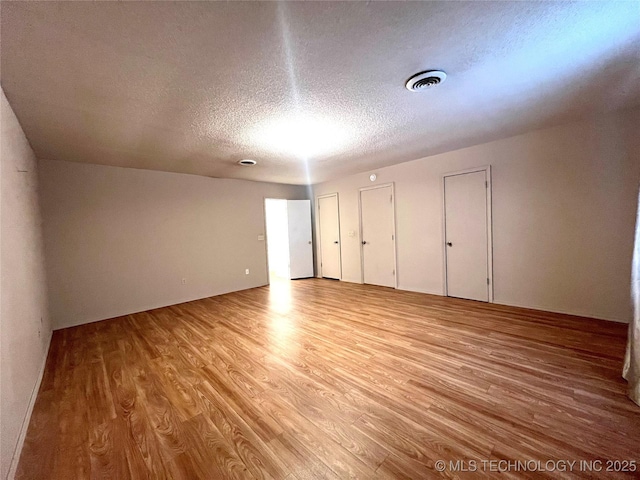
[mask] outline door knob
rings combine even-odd
[[[447,244],[446,242],[447,246],[452,247],[452,242],[447,242]]]
[[[368,243],[366,241],[362,241],[362,245],[364,245]]]
[[[334,244],[338,244],[339,242],[338,241],[334,241]]]

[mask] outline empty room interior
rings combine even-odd
[[[124,2],[0,1],[1,116],[0,479],[234,479],[639,478],[640,464],[640,1],[318,2]]]

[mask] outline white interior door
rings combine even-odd
[[[290,273],[291,279],[306,278],[313,276],[313,259],[312,240],[311,217],[311,209],[310,200],[287,200],[288,227],[289,243]]]
[[[340,242],[338,195],[330,195],[332,196],[320,197],[318,200],[319,234],[321,270],[321,274],[323,278],[341,279],[341,253]]]
[[[488,170],[444,176],[445,228],[446,277],[446,290],[448,296],[489,302],[489,266],[488,247],[489,243],[488,220]]]
[[[393,190],[390,185],[371,189],[364,189],[360,191],[361,210],[361,217],[363,276],[363,283],[391,287],[395,287],[395,236]]]

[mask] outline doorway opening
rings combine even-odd
[[[265,217],[267,240],[267,254],[269,278],[270,283],[313,277],[313,252],[311,222],[311,207],[310,200],[299,200],[265,199]]]
[[[280,199],[265,199],[265,206],[268,266],[269,274],[269,282],[286,281],[290,279],[289,251],[287,204],[287,201]]]

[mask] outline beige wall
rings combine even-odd
[[[0,302],[0,428],[1,434],[0,455],[1,465],[0,474],[3,479],[7,477],[14,452],[18,457],[23,439],[23,425],[30,416],[33,400],[40,382],[51,335],[51,328],[47,312],[45,272],[41,230],[41,218],[38,201],[37,161],[3,92],[1,92],[0,183],[1,196],[0,219],[0,259],[1,263]]]
[[[308,198],[305,187],[211,178],[180,174],[54,161],[40,161],[40,170],[51,315],[56,329],[267,284],[265,241],[258,241],[258,235],[265,235],[263,201],[265,197],[297,199]],[[251,275],[244,275],[247,267]]]
[[[395,182],[399,288],[436,294],[443,294],[442,174],[478,166],[491,165],[493,177],[494,294],[496,303],[515,305],[627,322],[631,317],[630,282],[636,200],[640,171],[640,110],[636,109],[567,125],[560,126],[376,170],[378,177],[376,184]],[[339,192],[340,208],[343,281],[359,282],[361,278],[359,233],[358,188],[372,185],[367,172],[314,186],[314,196],[335,192]],[[348,231],[356,231],[356,237],[348,237]]]

